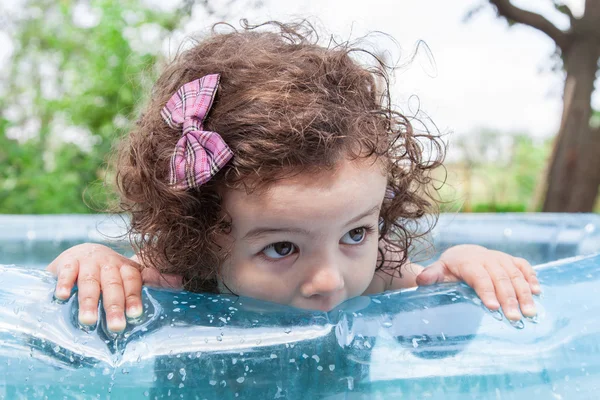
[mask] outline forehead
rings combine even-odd
[[[309,222],[329,222],[346,220],[380,204],[383,198],[387,181],[384,168],[381,163],[372,159],[343,160],[334,170],[329,170],[314,174],[302,174],[278,181],[272,184],[265,190],[259,190],[249,194],[242,190],[229,190],[224,193],[224,209],[230,215],[235,230],[260,222],[277,225],[292,222],[296,223]]]

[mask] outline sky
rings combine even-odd
[[[394,102],[404,113],[413,116],[418,109],[421,120],[429,118],[442,133],[469,134],[483,128],[510,133],[527,133],[540,138],[553,136],[558,129],[562,104],[563,74],[550,70],[554,44],[548,37],[532,28],[516,25],[509,28],[506,22],[497,18],[486,0],[300,0],[290,1],[262,0],[262,6],[256,9],[248,6],[251,0],[240,0],[224,9],[229,0],[212,0],[213,7],[227,10],[227,21],[235,23],[244,17],[256,23],[271,19],[286,21],[295,18],[309,18],[330,34],[342,39],[355,39],[375,30],[391,35],[395,41],[383,35],[375,35],[370,39],[379,49],[386,49],[401,67],[396,73],[392,90]],[[171,52],[187,34],[203,30],[223,16],[208,16],[201,7],[196,7],[190,22],[163,47]],[[513,3],[530,10],[542,13],[561,28],[568,27],[568,19],[553,9],[551,0],[520,0]],[[9,62],[10,38],[0,35],[0,64]],[[584,0],[564,1],[570,5],[576,15],[581,14]],[[174,3],[161,0],[142,0],[159,8],[169,7]],[[487,6],[465,23],[465,15],[480,4]],[[597,89],[593,101],[594,107],[600,110],[600,95]],[[0,0],[0,5],[5,6],[14,0]]]

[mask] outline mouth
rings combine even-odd
[[[330,311],[343,302],[343,299],[341,299],[337,296],[333,297],[321,297],[317,299],[309,304],[307,304],[307,308],[320,311],[326,312]]]

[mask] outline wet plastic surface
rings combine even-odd
[[[75,295],[64,305],[52,300],[55,280],[43,271],[11,266],[0,267],[0,398],[153,398],[305,398],[347,399],[430,398],[448,399],[483,398],[510,399],[535,398],[596,399],[600,382],[600,254],[562,260],[537,267],[543,295],[536,299],[539,316],[512,324],[484,307],[471,289],[463,285],[445,285],[354,299],[328,313],[304,311],[244,298],[171,292],[144,289],[145,315],[139,320],[130,322],[124,334],[112,335],[102,322],[94,327],[80,327],[77,322],[77,304]],[[443,219],[434,237],[443,246],[454,242],[480,243],[496,248],[511,247],[545,261],[555,254],[578,255],[599,247],[597,216],[582,215],[544,221],[532,229],[532,222],[494,219],[470,224],[455,220],[447,227]]]

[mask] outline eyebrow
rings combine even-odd
[[[258,227],[251,230],[245,234],[242,240],[251,240],[264,235],[276,233],[293,233],[306,235],[310,235],[311,232],[305,229],[301,228],[284,227],[280,228],[264,227]],[[352,224],[368,216],[378,213],[380,209],[380,205],[376,205],[370,209],[350,220],[346,225],[347,226]]]

